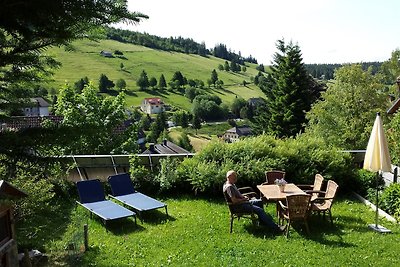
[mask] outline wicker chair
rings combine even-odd
[[[265,174],[266,178],[266,182],[262,183],[263,185],[268,184],[274,184],[275,180],[278,179],[284,179],[285,177],[285,172],[283,171],[274,170],[272,171],[266,171]]]
[[[337,183],[332,180],[328,180],[327,186],[324,197],[319,197],[313,200],[311,206],[311,211],[313,212],[317,212],[319,215],[322,211],[324,219],[325,219],[325,213],[329,211],[329,215],[332,226],[333,224],[331,210],[333,203],[338,187]]]
[[[232,233],[234,219],[236,218],[240,221],[240,218],[246,218],[251,220],[254,226],[258,224],[258,219],[254,212],[252,211],[243,210],[242,207],[243,206],[240,202],[240,204],[236,204],[232,203],[231,199],[227,193],[223,192],[225,200],[229,208],[230,214],[230,233]],[[243,193],[241,194],[246,195],[250,198],[252,195],[256,196],[256,192],[251,192],[247,193]],[[250,188],[245,187],[247,188],[239,188],[239,191],[243,190],[252,189],[249,187]]]
[[[286,233],[286,237],[288,237],[289,229],[292,224],[292,222],[297,221],[302,221],[305,225],[306,230],[309,235],[309,229],[307,219],[309,212],[311,195],[299,194],[297,195],[290,195],[286,196],[286,205],[279,200],[280,209],[279,216],[279,221],[284,220],[287,222]]]
[[[312,185],[297,185],[298,187],[307,193],[312,195],[311,200],[312,201],[319,197],[319,194],[324,192],[323,191],[321,191],[321,189],[324,179],[322,175],[321,174],[317,174],[315,175],[314,184]]]

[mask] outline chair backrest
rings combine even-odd
[[[324,178],[323,177],[321,174],[316,174],[315,177],[313,188],[313,190],[318,191],[322,190],[321,189]]]
[[[311,195],[303,194],[297,194],[299,195],[293,194],[295,195],[290,195],[286,196],[288,211],[288,215],[290,219],[290,220],[303,219],[307,216],[310,205],[310,203]]]
[[[81,203],[90,203],[105,200],[105,196],[103,187],[99,179],[93,179],[95,180],[91,180],[79,181],[76,183],[80,200]]]
[[[284,179],[285,177],[285,173],[284,171],[280,171],[275,170],[271,171],[266,171],[265,174],[266,178],[266,182],[269,184],[274,184],[275,180],[278,179]]]
[[[334,198],[336,194],[338,187],[337,183],[332,180],[328,180],[325,197],[329,199],[325,202],[329,204],[329,209],[332,204]]]
[[[109,176],[108,179],[108,183],[110,184],[113,197],[114,196],[118,196],[130,194],[135,193],[134,185],[133,184],[129,174],[125,173],[121,174],[120,174]]]

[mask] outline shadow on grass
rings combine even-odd
[[[165,214],[165,209],[160,209],[158,210],[152,210],[145,212],[142,213],[142,218],[143,222],[148,224],[153,225],[161,224],[165,223],[169,221],[174,221],[177,219],[169,214],[168,213],[168,217],[166,213]],[[139,221],[141,221],[140,218],[139,216]]]
[[[121,236],[129,234],[136,232],[140,232],[146,230],[144,229],[146,228],[141,225],[140,226],[140,221],[137,217],[136,221],[136,225],[134,221],[135,219],[133,218],[122,218],[124,219],[113,220],[108,222],[103,226],[107,229],[105,230],[117,236]]]
[[[18,243],[19,249],[37,249],[41,251],[45,251],[44,245],[52,240],[56,240],[62,238],[70,222],[72,214],[76,207],[75,202],[64,202],[60,204],[55,204],[47,210],[43,210],[39,213],[36,213],[27,218],[23,221],[19,221],[16,226],[16,230],[18,238]]]

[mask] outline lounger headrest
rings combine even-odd
[[[134,185],[133,184],[129,174],[125,173],[124,174],[120,174],[114,175],[108,177],[108,181],[111,187],[112,195],[114,196],[118,196],[130,194],[135,193]]]
[[[101,201],[105,200],[105,196],[103,187],[101,183],[98,179],[94,179],[96,180],[92,180],[78,181],[77,184],[78,193],[80,198],[80,202],[83,203],[89,203],[94,202]]]

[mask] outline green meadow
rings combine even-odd
[[[49,82],[49,86],[58,89],[66,83],[72,85],[78,80],[86,76],[97,86],[100,74],[105,74],[111,80],[115,82],[119,79],[124,79],[127,84],[127,106],[138,106],[144,97],[161,97],[165,102],[174,106],[189,110],[191,106],[190,101],[180,92],[152,90],[140,91],[136,83],[141,72],[145,70],[149,78],[154,77],[158,80],[162,73],[165,77],[168,84],[175,72],[179,71],[188,79],[200,79],[206,84],[211,75],[212,70],[216,68],[219,78],[225,83],[222,89],[208,88],[203,89],[208,93],[218,95],[224,103],[230,104],[237,96],[245,99],[263,96],[261,90],[250,81],[258,72],[255,64],[246,63],[247,71],[238,73],[219,71],[218,66],[226,61],[212,56],[204,57],[197,55],[163,51],[110,40],[91,41],[87,40],[74,41],[72,51],[68,51],[63,48],[54,47],[47,50],[47,54],[55,57],[62,65],[59,69],[55,70],[53,80]],[[117,50],[121,51],[124,55],[120,57],[107,58],[100,55],[101,51],[113,52]],[[243,86],[244,79],[249,84]],[[121,63],[125,66],[121,69]]]

